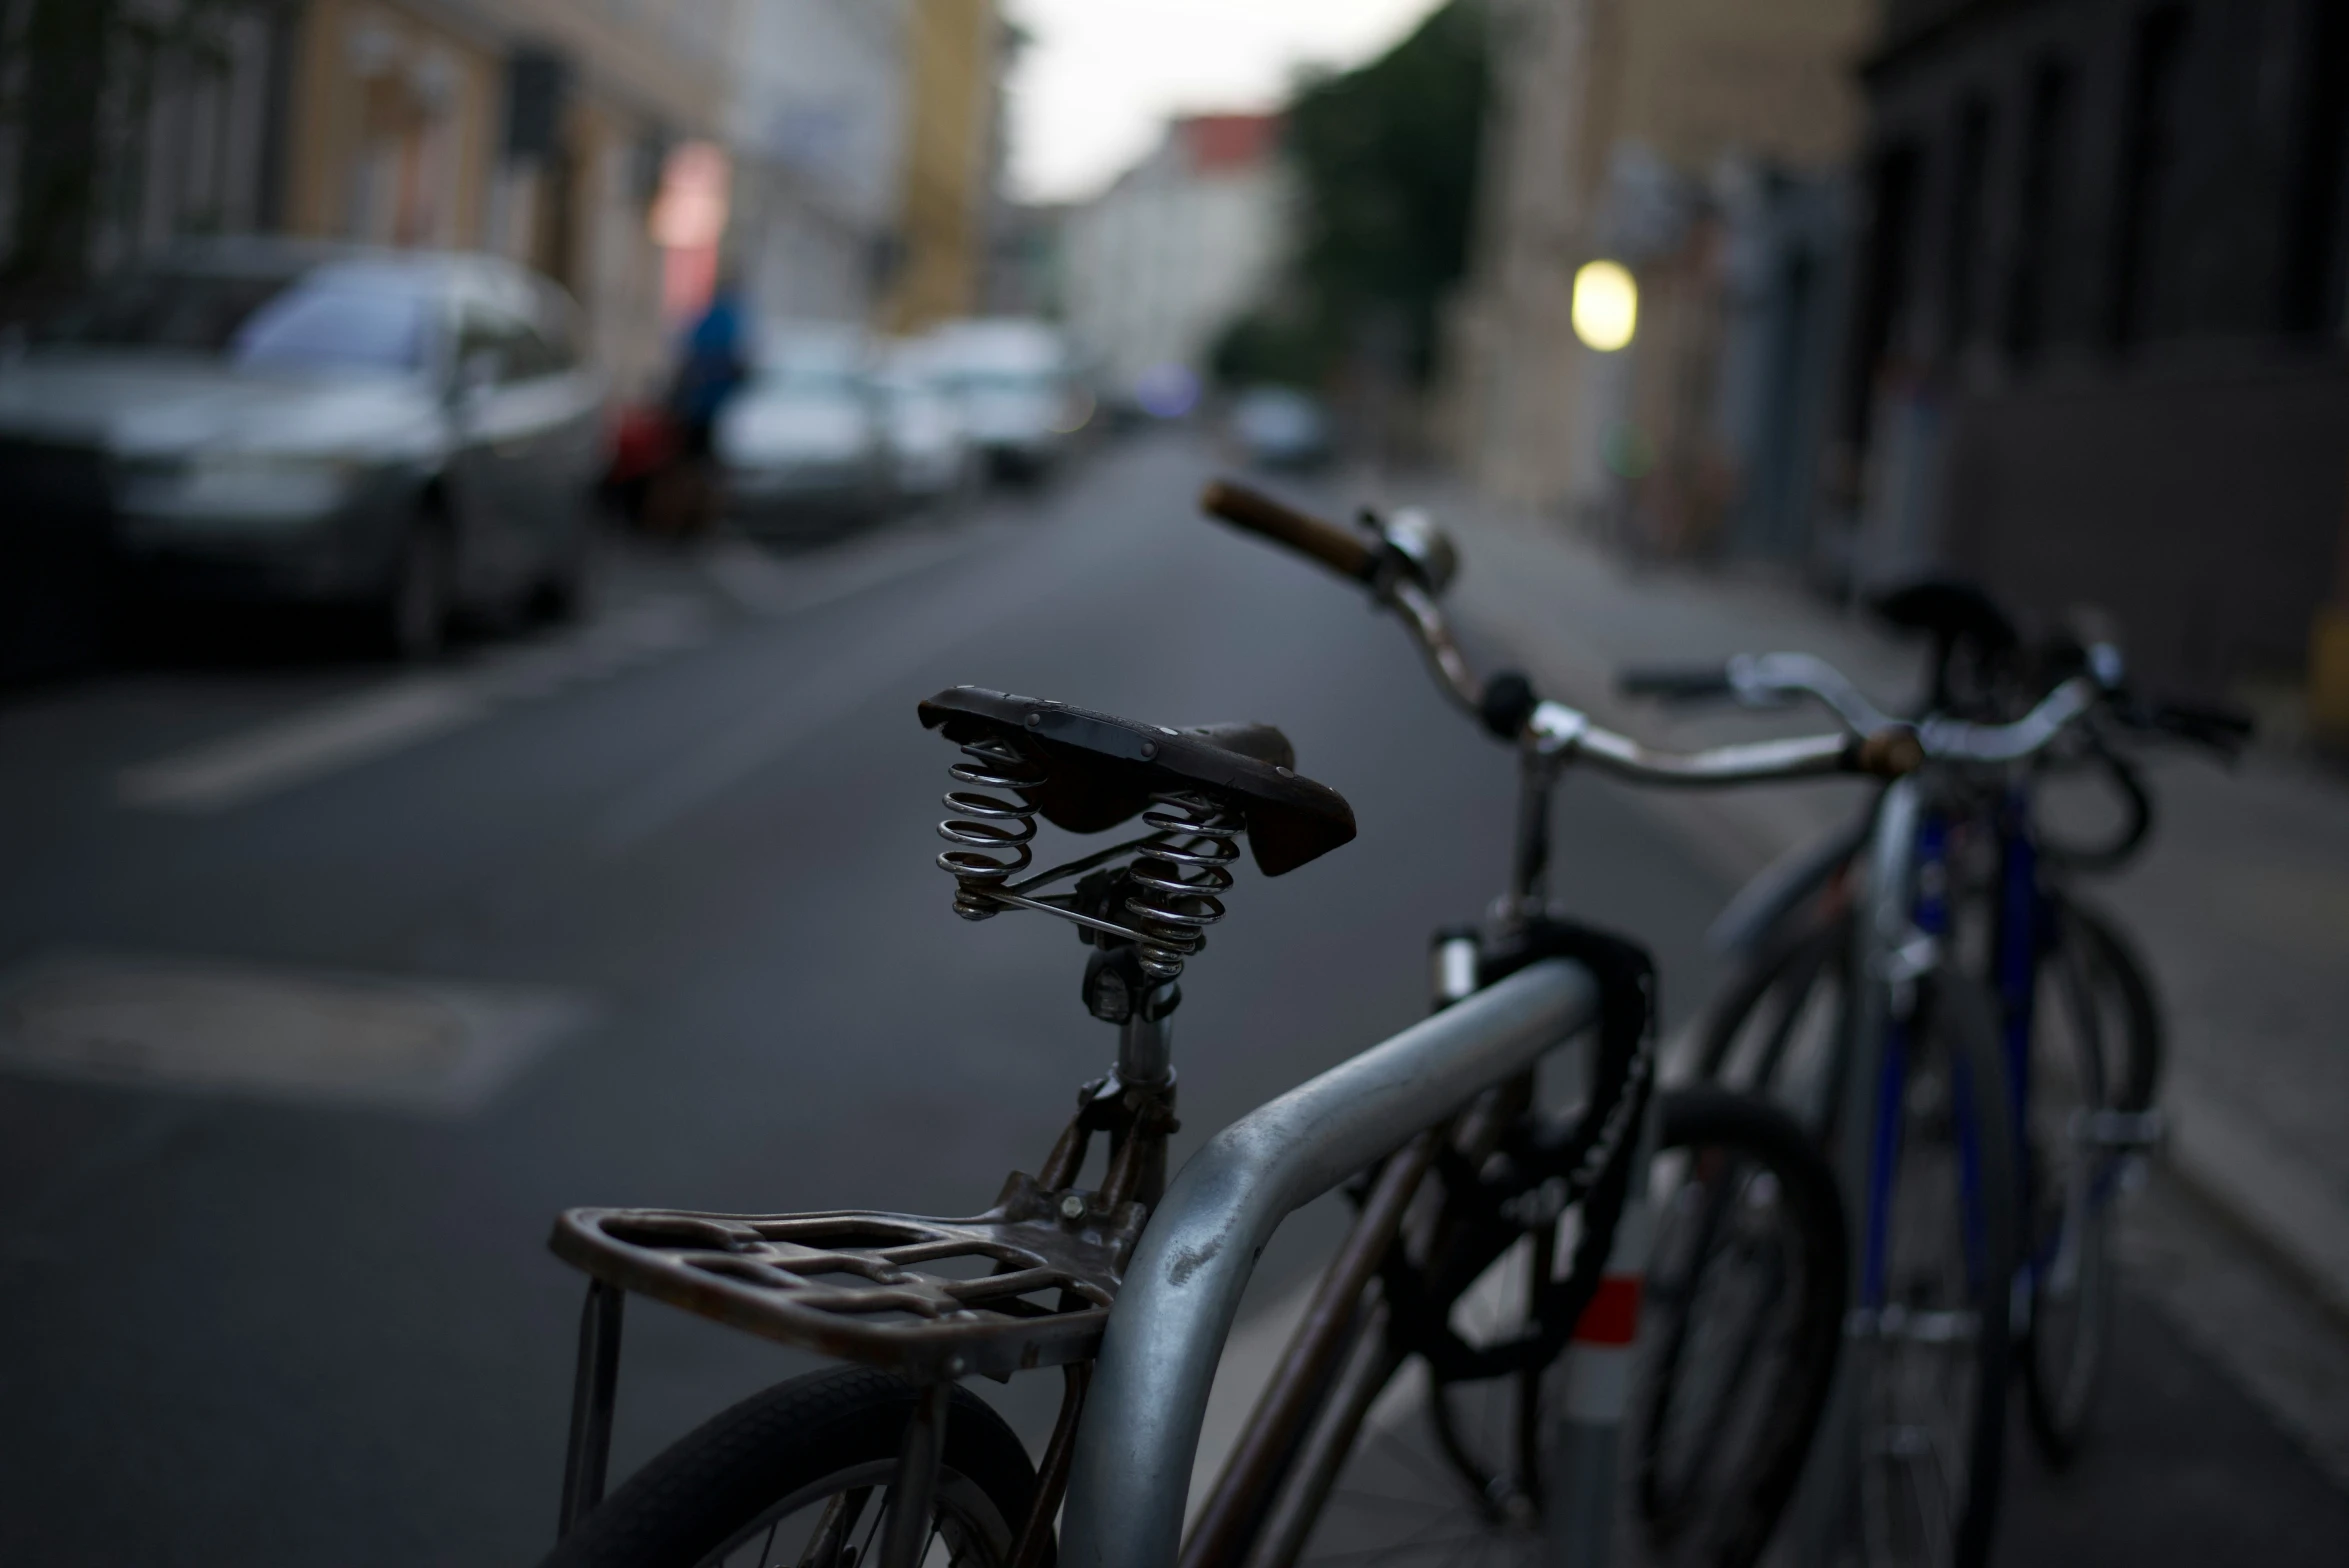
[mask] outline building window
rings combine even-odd
[[[1855,451],[1865,446],[1872,412],[1875,381],[1888,362],[1904,356],[1903,325],[1908,306],[1920,159],[1915,145],[1894,145],[1874,158],[1869,174],[1868,215],[1856,332],[1852,341],[1847,402],[1847,435]]]
[[[2107,317],[2107,340],[2116,350],[2137,343],[2148,331],[2162,245],[2165,211],[2173,193],[2180,148],[2180,92],[2185,66],[2189,15],[2183,6],[2167,5],[2143,13],[2133,35],[2122,141],[2120,178],[2113,234]]]
[[[1963,353],[1975,335],[1978,258],[1982,248],[1982,221],[1992,124],[1989,104],[1974,98],[1964,105],[1958,116],[1950,194],[1948,239],[1945,249],[1946,263],[1944,312],[1947,344],[1953,353]]]
[[[2065,186],[2070,167],[2074,121],[2075,72],[2068,63],[2053,60],[2042,62],[2032,74],[2018,188],[2018,203],[2006,325],[2008,351],[2019,364],[2033,360],[2046,341],[2053,264],[2060,251],[2054,230],[2064,209]]]
[[[2349,278],[2349,197],[2344,177],[2349,171],[2349,7],[2338,0],[2307,0],[2305,33],[2299,41],[2305,66],[2296,147],[2298,166],[2291,201],[2283,283],[2282,317],[2287,333],[2329,337],[2343,330],[2344,285]]]

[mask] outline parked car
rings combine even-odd
[[[713,434],[730,516],[748,532],[782,534],[871,519],[885,512],[892,497],[892,469],[881,395],[873,383],[869,346],[850,328],[784,325],[761,328],[751,376],[727,401]]]
[[[222,240],[184,247],[106,283],[54,318],[0,369],[0,488],[16,511],[108,540],[119,592],[133,605],[150,600],[311,604],[358,612],[385,650],[410,658],[433,654],[457,610],[533,600],[548,610],[569,610],[580,596],[592,546],[591,489],[601,467],[603,384],[574,354],[571,303],[556,286],[494,257],[388,253],[269,240]]]
[[[1268,385],[1245,389],[1234,398],[1229,417],[1230,432],[1246,461],[1256,466],[1274,470],[1303,471],[1327,465],[1333,454],[1331,422],[1325,406],[1310,394],[1286,386]]]
[[[884,432],[890,454],[892,483],[897,498],[917,503],[934,503],[963,493],[975,482],[979,459],[949,377],[938,364],[915,345],[900,345],[889,355],[874,382],[882,401]]]
[[[1091,418],[1091,402],[1073,372],[1069,352],[1059,332],[1046,322],[1003,317],[950,323],[932,336],[932,349],[949,377],[971,438],[997,474],[1018,479],[1038,476],[1060,459],[1070,437]]]

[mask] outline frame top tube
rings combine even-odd
[[[1220,1132],[1186,1164],[1151,1217],[1136,1249],[1111,1316],[1078,1437],[1066,1505],[1060,1561],[1069,1568],[1174,1568],[1188,1489],[1213,1375],[1255,1262],[1280,1219],[1461,1109],[1481,1091],[1530,1067],[1541,1055],[1595,1021],[1597,984],[1581,966],[1551,959],[1538,963],[1361,1053],[1250,1113]]]

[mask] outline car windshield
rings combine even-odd
[[[427,296],[413,286],[326,271],[298,277],[159,273],[135,274],[102,288],[40,337],[43,343],[64,346],[172,351],[223,358],[241,367],[413,370],[424,364],[430,319]]]

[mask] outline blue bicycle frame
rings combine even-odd
[[[2032,832],[2030,791],[2021,783],[2010,786],[1998,810],[2000,888],[1994,943],[1994,981],[2001,1008],[2004,1053],[2015,1150],[2017,1189],[2027,1213],[2039,1180],[2026,1133],[2032,1088],[2031,1058],[2035,1026],[2039,961],[2048,928],[2048,909],[2039,881],[2039,855]],[[2034,1245],[2020,1249],[2019,1262],[2026,1283],[2034,1283],[2048,1256]]]
[[[2024,1215],[2033,1212],[2047,1173],[2039,1169],[2028,1135],[2034,1090],[2033,1049],[2038,1023],[2038,976],[2055,932],[2056,910],[2041,877],[2042,861],[2034,830],[2031,790],[2021,782],[2008,790],[1998,812],[2000,883],[1992,977],[2001,1008],[2019,1196]],[[2075,1214],[2067,1207],[2064,1225],[2024,1246],[2018,1258],[2023,1284],[2035,1288],[2064,1245]],[[2102,1158],[2087,1189],[2085,1202],[2099,1207],[2113,1199],[2127,1163],[2119,1157]],[[2090,1038],[2090,1059],[2081,1064],[2091,1078],[2080,1085],[2083,1102],[2101,1107],[2108,1085],[2101,1075],[2110,1069]],[[2100,1027],[2093,1014],[2075,1019],[2074,1028],[2092,1033]]]
[[[1940,964],[1951,926],[1948,817],[1930,807],[1921,780],[1895,780],[1878,799],[1854,922],[1853,982],[1838,1059],[1839,1178],[1854,1235],[1850,1312],[1846,1330],[1855,1351],[1875,1342],[1892,1300],[1891,1255],[1894,1204],[1914,1052],[1913,1020],[1916,985]],[[1846,1355],[1818,1442],[1815,1467],[1794,1523],[1795,1561],[1824,1562],[1836,1555],[1862,1460],[1862,1431],[1853,1356]],[[2006,1285],[1990,1281],[1978,1088],[1963,1057],[1951,1064],[1959,1166],[1961,1223],[1970,1295],[1986,1310],[2002,1310]]]
[[[1895,1177],[1898,1168],[1912,1044],[1911,1029],[1915,975],[1894,979],[1896,998],[1882,1019],[1872,1109],[1860,1269],[1855,1300],[1864,1313],[1879,1313],[1887,1304],[1887,1277]],[[1950,932],[1949,869],[1949,820],[1936,811],[1919,812],[1910,844],[1911,938],[1890,948],[1871,943],[1880,963],[1911,951],[1919,939],[1940,948]],[[1985,1220],[1981,1178],[1982,1132],[1969,1065],[1961,1059],[1950,1063],[1958,1141],[1961,1207],[1969,1283],[1987,1300]],[[2020,1070],[2008,1073],[2014,1092],[2020,1093]],[[1865,1071],[1865,1054],[1854,1058],[1850,1071]],[[2025,1019],[2021,1049],[2028,1051],[2028,1023]]]

